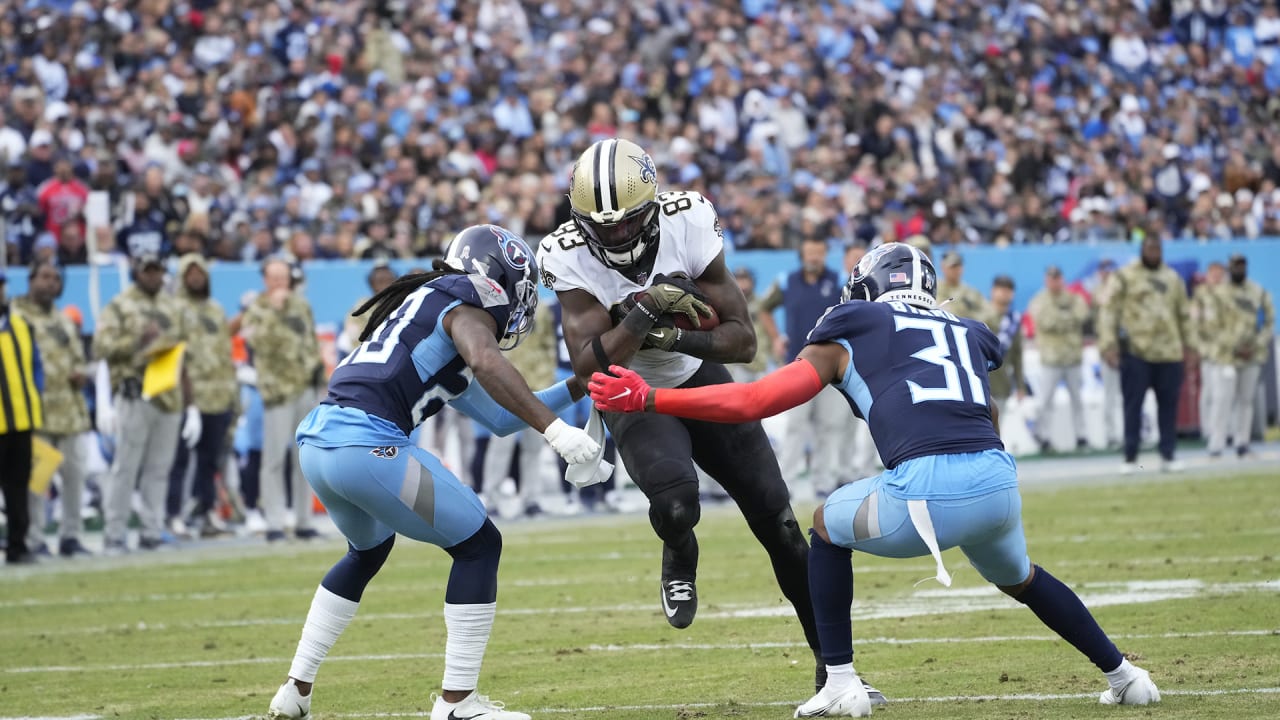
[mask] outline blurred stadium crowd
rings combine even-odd
[[[726,235],[738,247],[794,247],[803,236],[870,243],[926,232],[940,243],[1034,243],[1139,237],[1246,237],[1280,233],[1280,14],[1276,2],[1203,0],[1069,0],[1061,3],[892,0],[786,3],[769,0],[601,0],[374,2],[223,0],[31,0],[5,3],[0,23],[0,154],[7,169],[1,203],[12,262],[51,256],[67,264],[87,262],[90,248],[106,254],[199,252],[222,259],[426,256],[461,226],[492,220],[535,238],[565,219],[563,196],[573,158],[593,140],[618,135],[635,139],[653,154],[667,184],[697,190],[717,203]],[[86,198],[93,189],[108,194],[105,206],[86,214]]]

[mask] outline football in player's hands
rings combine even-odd
[[[710,315],[700,319],[700,326],[695,327],[693,322],[686,316],[682,314],[668,314],[661,317],[659,325],[666,326],[668,325],[688,331],[708,331],[713,329],[720,324],[718,314],[714,307],[708,304]]]
[[[669,276],[661,274],[654,277],[653,284],[666,283],[682,287],[704,303],[710,315],[700,317],[700,325],[696,328],[693,322],[687,315],[676,313],[667,313],[660,316],[654,326],[658,328],[678,328],[688,331],[698,330],[703,331],[711,330],[720,324],[717,311],[710,303],[705,293],[697,283],[680,272]],[[611,308],[610,313],[613,325],[617,326],[635,306],[637,302],[645,297],[647,290],[640,290],[629,295]]]
[[[703,331],[711,330],[720,324],[718,313],[711,304],[707,295],[696,281],[683,273],[675,273],[668,275],[659,273],[652,280],[652,285],[665,284],[674,285],[683,289],[704,303],[710,315],[700,317],[697,326],[687,315],[669,313],[662,316],[657,324],[660,327],[674,327],[688,331],[696,330]]]

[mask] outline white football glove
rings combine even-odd
[[[114,437],[116,430],[116,414],[113,407],[107,404],[102,404],[97,406],[96,417],[96,424],[99,435],[108,436]]]
[[[185,411],[185,416],[181,431],[181,437],[183,441],[188,448],[193,448],[197,443],[202,433],[202,423],[201,416],[198,409],[194,406],[188,406]]]
[[[599,445],[585,430],[569,425],[558,418],[550,424],[542,434],[544,438],[561,457],[570,465],[578,464],[594,459],[599,449]]]

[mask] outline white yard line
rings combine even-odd
[[[0,672],[7,674],[29,674],[139,671],[272,664],[287,665],[291,659],[286,657],[259,657],[237,659],[181,661],[156,663],[45,666],[32,666],[4,668]],[[732,651],[805,648],[800,642],[762,642],[758,643],[659,643],[589,644],[576,648],[588,652],[616,653],[682,650],[689,651]],[[902,645],[1061,641],[1057,635],[1045,635],[897,638],[891,637],[855,638],[858,645]],[[1231,637],[1280,636],[1280,628],[1246,630],[1190,632],[1185,633],[1117,634],[1110,636],[1115,640],[1168,639],[1174,640]],[[421,660],[443,658],[443,652],[329,656],[327,663],[354,663]],[[527,655],[547,652],[546,648],[489,653],[493,655]]]
[[[854,620],[913,617],[988,611],[1022,611],[1022,607],[989,585],[963,588],[926,588],[915,591],[908,596],[856,601],[852,613]],[[1209,583],[1195,579],[1089,583],[1078,586],[1079,596],[1090,608],[1262,592],[1280,592],[1280,579],[1249,583]],[[522,617],[609,613],[653,613],[656,609],[646,602],[598,606],[568,606],[498,609],[498,615]],[[708,607],[698,616],[701,621],[795,616],[789,604],[771,605],[720,603]],[[139,622],[135,624],[70,628],[33,632],[25,629],[7,628],[0,630],[0,637],[40,635],[61,636],[116,632],[125,633],[172,630],[176,626],[165,623]],[[252,618],[180,623],[183,630],[290,625],[301,626],[302,613],[293,617]],[[406,613],[367,613],[356,616],[357,623],[435,619],[441,615],[436,610]]]

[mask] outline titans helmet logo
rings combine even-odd
[[[651,158],[648,154],[643,154],[639,156],[628,156],[640,166],[640,180],[644,183],[656,183],[656,168]]]
[[[530,251],[528,247],[522,239],[504,228],[491,225],[490,230],[498,239],[502,252],[503,259],[514,269],[522,271],[527,269],[529,265]]]

